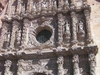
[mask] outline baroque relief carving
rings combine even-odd
[[[12,63],[10,60],[6,60],[5,63],[4,67],[5,65],[5,71],[4,75],[13,75],[13,74],[10,70]]]
[[[63,66],[64,64],[64,60],[63,56],[59,56],[57,61],[58,67],[58,75],[63,75],[67,74],[68,70],[66,68],[65,70]]]
[[[78,26],[78,39],[80,43],[78,44],[81,45],[83,46],[84,44],[85,32],[84,27],[84,23],[81,21],[79,21]]]
[[[53,75],[52,70],[48,70],[48,67],[45,65],[48,65],[44,63],[40,60],[39,62],[38,60],[38,64],[32,64],[32,61],[31,60],[27,60],[25,61],[22,59],[18,61],[18,70],[17,75],[22,75],[22,72],[26,72],[30,75],[34,75],[36,73],[45,73],[47,75]]]
[[[79,64],[79,56],[75,54],[73,57],[73,61],[72,59],[73,64],[73,68],[74,72],[73,71],[74,75],[80,75],[80,71]]]

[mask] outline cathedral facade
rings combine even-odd
[[[6,12],[3,19],[2,20],[2,27],[0,41],[0,74],[3,75],[96,75],[95,72],[96,62],[95,57],[98,51],[98,49],[96,45],[94,45],[91,35],[90,26],[90,19],[91,7],[88,5],[86,0],[9,0],[8,3],[7,7]]]

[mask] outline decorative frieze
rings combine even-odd
[[[32,75],[40,73],[40,74],[53,75],[52,70],[48,70],[47,66],[46,65],[48,64],[43,63],[40,59],[40,62],[39,60],[37,64],[33,64],[31,60],[25,60],[25,62],[23,59],[19,60],[17,66],[18,66],[18,70],[17,75],[24,75],[25,72],[26,73],[29,75]],[[23,72],[24,72],[24,73],[23,73]]]

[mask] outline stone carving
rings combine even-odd
[[[90,53],[89,56],[90,68],[90,74],[92,75],[96,75],[95,71],[96,63],[95,54],[94,53]]]
[[[9,46],[11,33],[9,30],[7,33],[6,31],[4,38],[5,48],[8,48]]]
[[[63,25],[65,24],[64,17],[62,14],[58,14],[58,38],[59,42],[58,40],[58,45],[61,46],[63,41]]]
[[[68,11],[69,9],[69,5],[68,0],[65,0],[64,2],[63,9],[64,11]]]
[[[29,41],[28,42],[28,43],[31,48],[33,44],[34,45],[35,44],[34,40],[35,42],[35,34],[33,28],[32,24],[31,26],[30,24],[28,36]]]
[[[76,47],[77,45],[77,29],[76,24],[77,26],[77,19],[76,14],[73,10],[71,13],[72,23],[72,32],[73,30],[72,35],[72,44],[73,46],[71,47]]]
[[[73,61],[72,59],[73,63],[73,67],[74,73],[73,71],[74,75],[80,75],[79,63],[79,59],[78,55],[75,54],[73,57]]]
[[[21,29],[18,29],[18,32],[17,30],[15,35],[16,37],[15,41],[16,39],[16,42],[15,42],[17,46],[19,46],[21,41]]]
[[[80,41],[80,45],[84,45],[84,41],[85,35],[84,25],[82,21],[79,21],[78,26],[78,40]]]
[[[12,63],[10,60],[6,60],[5,63],[4,67],[5,65],[5,71],[4,75],[13,75],[13,74],[10,70]]]
[[[64,59],[63,56],[59,56],[57,61],[58,67],[58,75],[63,75],[67,74],[67,72],[68,70],[63,68],[64,63]]]
[[[47,75],[53,75],[51,70],[48,70],[47,66],[46,65],[46,64],[41,61],[37,62],[39,63],[35,65],[33,65],[31,60],[27,60],[25,61],[22,59],[18,61],[18,71],[17,75],[22,75],[22,71],[30,71],[29,74],[30,75],[34,75],[36,73],[45,73]]]
[[[42,5],[42,14],[48,13],[47,12],[48,2],[45,0],[43,0]]]
[[[88,10],[84,10],[85,20],[86,18],[86,24],[87,36],[87,43],[88,45],[93,43],[92,37],[91,36],[90,23],[90,11]]]
[[[69,46],[71,34],[70,31],[70,25],[68,21],[66,19],[64,27],[62,28],[64,28],[63,31],[63,32],[65,36],[64,35],[65,38],[64,43],[66,41],[67,48]]]

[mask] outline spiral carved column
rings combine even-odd
[[[64,18],[62,14],[58,14],[58,45],[60,45],[61,47],[63,40],[63,26],[65,22],[64,23]]]
[[[77,19],[75,11],[73,11],[71,12],[72,24],[72,44],[73,46],[77,45],[77,25],[76,27],[77,23]]]

